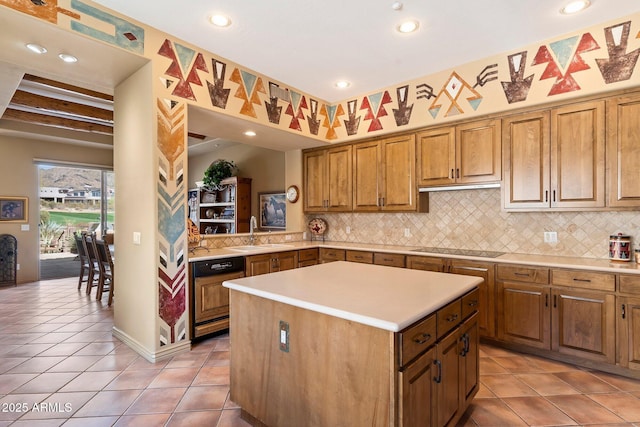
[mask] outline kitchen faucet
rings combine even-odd
[[[251,246],[253,246],[255,241],[254,233],[254,229],[257,228],[257,221],[255,216],[251,216],[250,221],[250,238],[249,242]]]

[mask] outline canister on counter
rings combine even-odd
[[[609,259],[613,261],[622,261],[627,262],[631,261],[631,237],[628,235],[623,235],[621,232],[616,235],[610,235],[609,244]]]

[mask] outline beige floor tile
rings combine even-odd
[[[117,391],[102,391],[98,393],[77,412],[72,417],[85,417],[108,416],[117,416],[122,415],[141,394],[142,390],[121,390]]]
[[[468,410],[471,419],[480,427],[487,426],[487,427],[506,426],[514,427],[521,426],[526,426],[526,423],[503,402],[499,399],[475,399]]]
[[[14,390],[15,393],[45,393],[49,392],[51,393],[56,392],[76,377],[79,374],[75,372],[46,372],[39,375],[33,379]]]
[[[501,375],[485,375],[481,377],[481,382],[485,387],[499,397],[507,397],[530,396],[537,395],[537,393],[530,387],[512,375],[507,375],[503,374]]]
[[[569,372],[557,372],[552,374],[568,384],[583,393],[601,393],[618,391],[618,389],[600,379],[596,376],[586,371],[573,371]]]
[[[172,413],[184,395],[187,389],[183,387],[176,388],[145,389],[126,412],[126,415],[160,413]]]
[[[526,374],[516,375],[517,378],[533,389],[539,394],[543,396],[548,395],[580,394],[580,392],[551,373],[539,373],[537,374]]]
[[[177,368],[175,369],[164,369],[157,375],[149,386],[151,388],[178,387],[186,387],[191,384],[198,372],[198,369],[192,368]]]
[[[217,425],[221,415],[221,411],[215,410],[209,411],[176,412],[171,417],[165,427],[184,427],[207,426],[215,426]]]
[[[138,389],[142,389],[147,388],[152,381],[159,373],[161,369],[140,369],[138,370],[126,370],[121,372],[117,371],[120,374],[114,380],[105,387],[105,390],[115,390]]]
[[[216,410],[224,409],[223,408],[229,392],[229,386],[204,386],[196,387],[195,386],[189,388],[184,395],[175,412],[189,411]]]
[[[574,423],[574,420],[569,417],[557,408],[543,397],[534,397],[525,397],[507,398],[503,399],[504,403],[529,425],[534,426],[542,426],[569,425]]]
[[[583,395],[568,395],[564,396],[548,396],[547,399],[579,424],[594,424],[599,423],[603,424],[624,422],[624,420],[605,408],[598,404],[594,404],[594,401]]]
[[[640,399],[633,395],[626,393],[621,392],[617,393],[591,394],[587,396],[601,405],[628,422],[640,422]]]

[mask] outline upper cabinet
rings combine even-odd
[[[503,151],[505,176],[503,186],[503,205],[506,210],[526,210],[549,209],[566,210],[580,208],[603,208],[605,204],[605,101],[593,101],[556,108],[549,111],[542,111],[505,118],[502,122],[503,134]]]
[[[346,211],[350,211],[352,207],[352,145],[343,145],[337,147],[318,150],[304,151],[303,156],[304,178],[304,188],[303,195],[305,212]]]
[[[607,105],[608,151],[609,194],[608,202],[611,207],[640,207],[640,94],[619,97],[609,100]]]
[[[501,159],[501,125],[500,120],[482,120],[424,131],[417,134],[418,186],[431,186],[496,182],[500,181],[502,168]]]
[[[417,202],[415,180],[415,135],[406,135],[379,140],[355,144],[353,144],[353,161],[354,211],[415,211]]]

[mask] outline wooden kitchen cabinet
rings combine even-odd
[[[417,200],[415,180],[415,135],[405,135],[396,137],[353,144],[353,186],[354,190],[353,211],[417,211]]]
[[[298,251],[298,268],[310,266],[318,264],[319,260],[319,252],[318,248],[310,248],[308,249],[302,249]]]
[[[270,273],[279,271],[283,271],[297,268],[298,264],[298,251],[286,251],[284,252],[279,252],[266,254],[247,256],[245,259],[245,274],[247,277]]]
[[[502,120],[502,129],[504,166],[503,207],[507,210],[530,210],[551,209],[566,210],[580,208],[604,208],[605,201],[605,101],[591,101],[561,107],[546,111],[535,112],[506,118]]]
[[[325,149],[307,151],[303,152],[303,165],[304,173],[303,188],[304,212],[351,211],[353,191],[352,182],[352,145],[342,145],[341,146]]]
[[[451,328],[447,328],[441,336],[436,330],[436,319],[451,317],[452,307],[461,306],[461,300],[457,300],[440,309],[436,314],[418,322],[399,334],[401,352],[400,357],[401,365],[399,374],[400,392],[400,414],[401,426],[455,426],[477,392],[479,387],[479,342],[477,309],[470,312],[467,318],[457,317]]]
[[[500,182],[502,175],[501,142],[501,125],[500,120],[482,120],[462,124],[423,131],[417,134],[418,186],[428,186],[495,182]]]
[[[192,311],[193,321],[192,338],[198,338],[216,332],[227,329],[229,325],[229,290],[222,285],[223,281],[244,277],[244,273],[232,273],[202,277],[190,278],[194,295],[192,303],[193,306]]]
[[[498,265],[497,270],[497,338],[504,341],[522,344],[542,349],[551,350],[551,322],[550,301],[549,270],[544,268]]]
[[[373,252],[356,250],[346,250],[345,257],[346,261],[353,262],[365,263],[369,264],[373,264]]]
[[[614,207],[640,207],[640,174],[638,166],[640,162],[640,117],[640,94],[633,94],[612,99],[607,102],[607,151],[608,173],[608,205]]]
[[[495,337],[496,333],[496,326],[495,315],[496,311],[495,302],[495,264],[489,262],[460,259],[451,259],[427,256],[417,256],[411,255],[406,257],[406,267],[412,269],[459,274],[474,276],[483,278],[484,282],[479,285],[478,296],[476,301],[469,301],[470,304],[477,304],[479,308],[478,323],[481,336],[490,337]]]
[[[346,261],[346,253],[344,249],[340,249],[328,248],[321,247],[319,250],[319,263],[324,263],[336,261]]]
[[[617,329],[616,346],[618,349],[617,361],[621,367],[636,370],[640,370],[640,276],[636,275],[619,275],[619,288],[620,296],[617,297],[616,308],[616,323]]]

